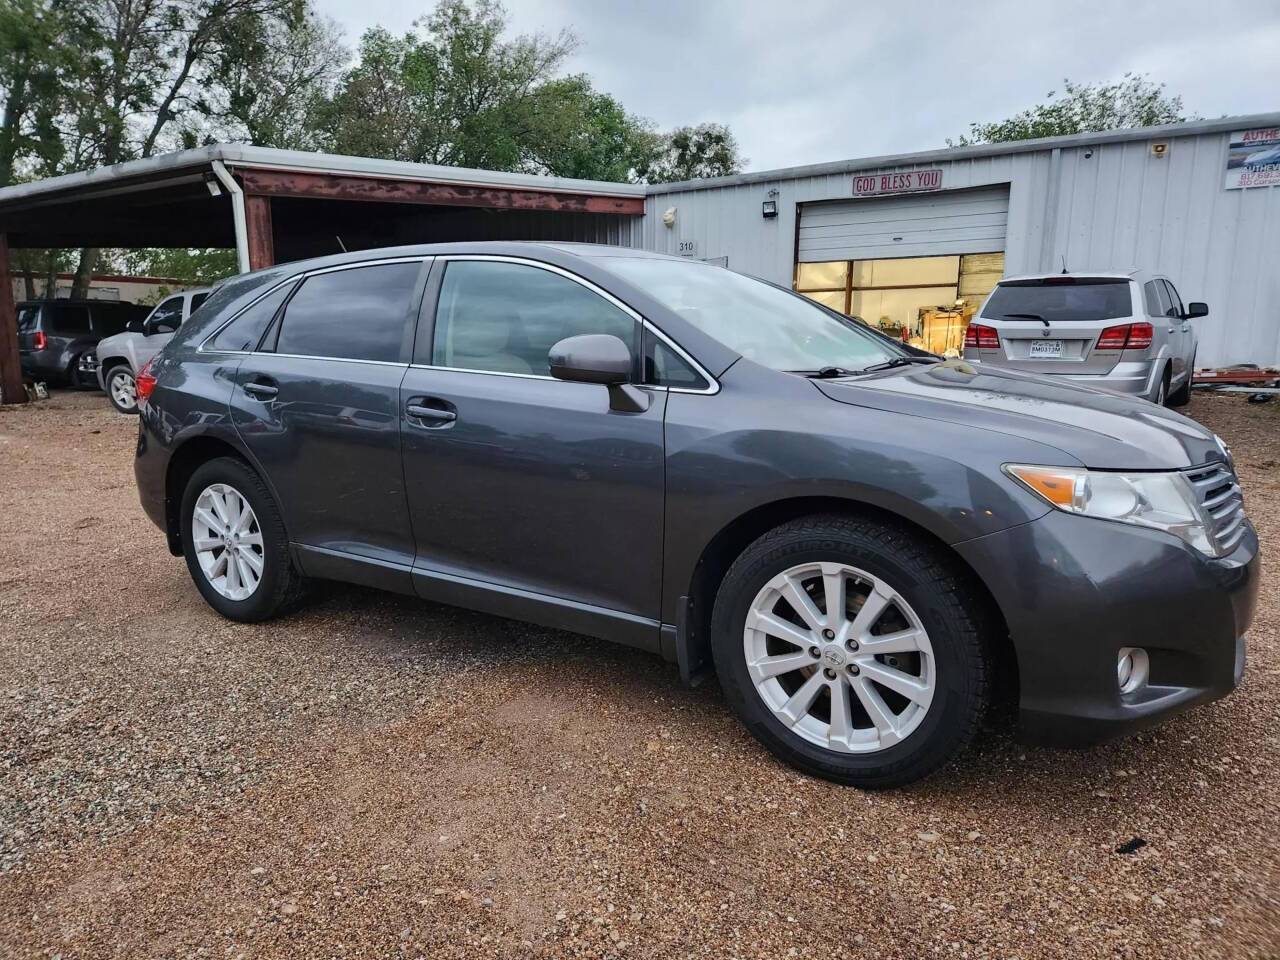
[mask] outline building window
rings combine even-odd
[[[1003,275],[1004,256],[1002,252],[980,254],[826,262],[796,264],[794,289],[803,295],[904,341],[938,354],[958,356],[962,350],[965,327]]]

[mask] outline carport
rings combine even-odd
[[[557,240],[640,245],[645,187],[225,144],[218,144],[0,189],[0,401],[24,403],[10,274],[10,248],[87,247],[235,247],[240,271],[344,250],[448,240]]]

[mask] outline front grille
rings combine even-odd
[[[1196,493],[1199,502],[1210,517],[1210,531],[1217,545],[1220,554],[1225,554],[1234,548],[1245,533],[1245,517],[1242,492],[1235,474],[1226,464],[1219,463],[1193,468],[1185,473]]]

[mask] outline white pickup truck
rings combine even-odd
[[[130,322],[125,332],[102,339],[97,346],[97,376],[101,387],[115,408],[124,414],[137,414],[135,375],[171,338],[178,328],[209,296],[211,288],[192,288],[173,295],[160,302],[142,322]]]

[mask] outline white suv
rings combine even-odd
[[[96,348],[98,362],[97,373],[99,384],[117,410],[127,414],[137,414],[135,375],[171,338],[178,328],[209,296],[212,288],[193,288],[173,295],[160,302],[142,322],[129,322],[125,332],[101,339]]]
[[[1189,401],[1198,336],[1191,319],[1208,315],[1204,302],[1184,303],[1169,278],[1135,270],[1125,273],[1090,272],[1019,276],[1001,281],[974,317],[966,332],[964,357],[968,360],[1049,376],[1062,376],[1175,407]]]

